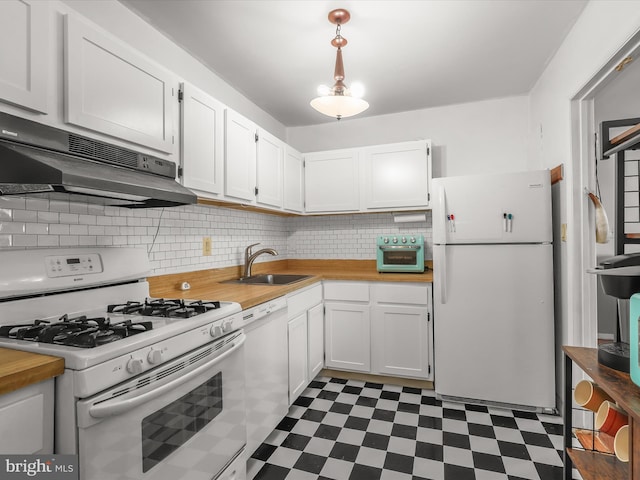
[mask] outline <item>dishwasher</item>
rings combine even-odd
[[[245,349],[247,436],[246,457],[249,458],[288,413],[288,353],[287,330],[287,303],[285,297],[280,297],[242,312],[242,324],[246,336]]]

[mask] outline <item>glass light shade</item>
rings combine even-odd
[[[368,102],[362,99],[353,97],[346,95],[328,95],[314,98],[310,103],[313,108],[321,113],[331,117],[342,118],[353,116],[365,111],[369,106]]]
[[[351,96],[355,98],[360,98],[364,97],[365,91],[364,85],[358,82],[353,82],[350,87],[349,90]]]

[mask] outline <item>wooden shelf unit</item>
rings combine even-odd
[[[573,465],[579,471],[584,480],[640,480],[640,388],[631,381],[629,374],[615,370],[599,364],[597,356],[597,349],[593,348],[562,346],[565,356],[564,372],[565,376],[564,437],[565,453],[564,463],[565,467],[564,476],[565,480],[571,480],[572,476],[571,472]],[[572,423],[572,371],[573,363],[581,369],[625,410],[629,416],[631,450],[630,461],[626,463],[620,461],[613,455],[594,451],[571,448],[573,432]]]

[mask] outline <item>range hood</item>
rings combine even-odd
[[[61,194],[81,198],[90,202],[132,208],[168,207],[196,203],[196,195],[175,181],[176,167],[174,162],[146,155],[0,112],[0,195],[46,195],[55,198]]]

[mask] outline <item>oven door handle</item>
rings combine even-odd
[[[398,245],[396,246],[380,246],[378,247],[382,250],[398,250],[402,249],[403,250],[418,250],[422,248],[420,245]]]
[[[150,401],[174,389],[178,386],[190,380],[205,371],[209,369],[238,350],[245,342],[246,336],[242,335],[239,339],[235,341],[229,349],[215,358],[180,377],[145,393],[135,397],[124,400],[108,400],[90,407],[88,412],[91,417],[96,418],[103,418],[113,416],[130,410],[140,405]]]

